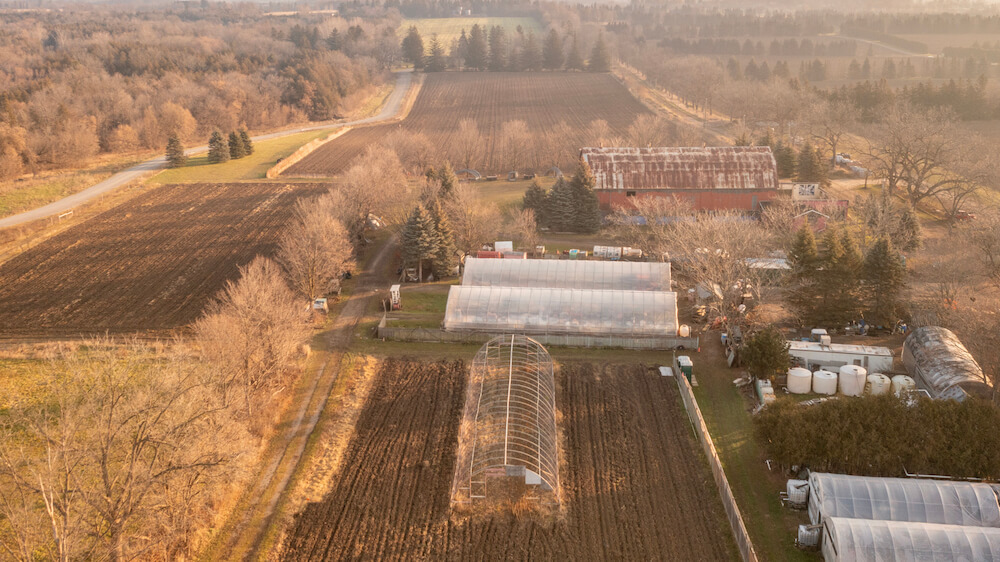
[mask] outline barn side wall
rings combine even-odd
[[[696,210],[711,211],[732,209],[736,210],[757,211],[762,203],[778,199],[778,190],[757,190],[712,189],[702,190],[685,190],[671,189],[669,190],[637,190],[635,196],[629,197],[624,190],[595,190],[602,210],[612,210],[617,207],[632,208],[636,199],[647,197],[655,197],[674,196],[681,200],[689,200]]]

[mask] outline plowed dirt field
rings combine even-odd
[[[577,560],[729,560],[737,558],[716,491],[679,400],[676,383],[640,366],[592,365],[564,365],[557,375],[564,462],[560,467],[564,506],[557,516],[497,514],[468,517],[451,515],[449,500],[459,417],[463,406],[466,366],[461,363],[428,363],[388,360],[379,374],[345,456],[337,482],[324,500],[310,504],[299,516],[281,554],[285,560],[542,559]]]
[[[492,73],[462,72],[428,74],[412,109],[406,119],[400,123],[354,129],[324,145],[284,172],[285,177],[333,176],[342,171],[350,161],[368,145],[397,129],[426,134],[435,147],[447,153],[458,168],[460,147],[453,146],[453,137],[462,119],[473,119],[483,136],[478,166],[481,173],[507,172],[498,168],[503,163],[499,145],[501,128],[506,121],[523,120],[534,136],[563,122],[568,125],[570,138],[563,139],[567,148],[556,162],[549,160],[537,171],[543,172],[554,164],[571,171],[579,147],[587,143],[585,132],[594,120],[603,119],[614,133],[623,134],[636,117],[649,111],[610,74],[572,73]]]

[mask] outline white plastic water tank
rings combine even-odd
[[[809,480],[789,479],[786,484],[786,491],[787,501],[791,504],[797,506],[805,506],[808,500],[809,488]]]
[[[839,371],[839,383],[841,395],[850,396],[859,396],[863,394],[867,380],[867,371],[862,367],[855,365],[843,365]]]
[[[904,375],[897,375],[892,377],[891,382],[891,391],[898,396],[905,392],[907,392],[915,389],[915,382],[911,377]]]
[[[814,372],[812,379],[812,388],[814,393],[826,395],[832,395],[836,393],[837,387],[838,375],[830,371],[824,370]]]
[[[689,337],[690,333],[690,329],[688,325],[681,325],[678,332],[680,337]]]
[[[816,526],[798,525],[797,542],[800,547],[815,547],[819,545],[821,534],[821,526]]]
[[[880,395],[889,392],[891,385],[891,381],[889,377],[881,373],[876,373],[868,375],[868,389],[871,395]]]
[[[812,387],[812,374],[808,369],[796,367],[789,370],[788,372],[786,386],[789,392],[793,394],[806,394],[810,392]]]

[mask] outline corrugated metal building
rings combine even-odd
[[[760,205],[777,197],[779,184],[775,160],[769,147],[663,147],[645,148],[623,147],[587,147],[581,149],[581,156],[591,167],[596,180],[595,191],[603,208],[632,205],[633,198],[653,196],[671,195],[690,200],[697,210],[741,209],[750,211],[759,209]]]

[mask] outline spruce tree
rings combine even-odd
[[[521,57],[521,65],[525,70],[534,71],[541,70],[543,65],[543,58],[541,46],[533,32],[529,32],[526,39]]]
[[[789,354],[789,344],[783,334],[774,325],[769,325],[763,329],[749,336],[741,352],[741,361],[746,366],[749,373],[756,379],[771,380],[774,376],[786,373],[791,366],[791,358]]]
[[[570,183],[574,212],[572,231],[583,233],[595,233],[601,228],[601,216],[598,199],[593,190],[596,182],[591,170],[586,161],[581,158],[576,171]]]
[[[476,23],[471,29],[468,40],[468,46],[465,63],[467,68],[479,70],[486,70],[488,63],[488,45],[485,31]]]
[[[508,62],[507,53],[508,45],[508,40],[504,28],[498,25],[496,25],[490,28],[488,41],[489,45],[489,57],[488,68],[492,71],[502,71],[507,70]]]
[[[422,269],[423,261],[435,258],[440,248],[440,240],[432,216],[423,205],[418,205],[413,211],[405,224],[402,235],[402,252],[404,261],[408,266],[416,265],[418,269],[418,278],[423,281]]]
[[[562,48],[562,41],[557,31],[553,28],[549,32],[546,38],[543,48],[543,64],[545,69],[552,70],[557,70],[562,67],[564,60],[564,56]]]
[[[211,163],[218,163],[230,161],[230,153],[228,145],[225,139],[220,131],[216,130],[211,134],[208,145],[209,149],[208,154],[208,161]]]
[[[811,321],[814,317],[818,299],[817,280],[819,272],[819,255],[816,240],[811,226],[806,221],[796,234],[795,238],[788,254],[791,271],[786,288],[786,298],[792,308],[801,319]]]
[[[431,37],[430,48],[430,53],[427,58],[426,69],[427,72],[440,72],[446,69],[447,63],[444,48],[438,38],[436,33]]]
[[[866,318],[870,324],[885,326],[893,326],[895,322],[903,317],[904,309],[902,298],[905,287],[905,268],[901,256],[886,238],[880,238],[869,250],[864,260],[866,307]]]
[[[824,186],[828,186],[830,183],[829,179],[830,159],[825,158],[820,147],[815,147],[814,151],[815,153],[815,160],[817,164],[815,178],[816,176],[816,182]]]
[[[567,56],[565,66],[567,70],[584,70],[585,64],[579,46],[577,36],[574,34],[571,48]]]
[[[416,26],[410,26],[406,35],[401,43],[403,57],[406,61],[411,63],[418,70],[424,67],[424,46],[422,38]]]
[[[592,72],[609,72],[611,69],[611,57],[609,49],[601,32],[592,50],[590,58],[588,62],[588,70]]]
[[[454,230],[451,228],[450,222],[439,201],[436,200],[430,208],[430,210],[439,239],[439,247],[433,259],[433,271],[436,278],[440,279],[450,276],[459,262]]]
[[[463,28],[457,43],[453,47],[450,53],[450,57],[457,62],[458,67],[463,67],[466,63],[469,50],[469,40],[465,29]]]
[[[796,154],[793,148],[779,140],[774,150],[774,155],[776,162],[779,177],[788,178],[795,176],[796,172]]]
[[[184,166],[187,161],[187,156],[185,155],[183,146],[180,141],[176,136],[172,136],[167,140],[166,151],[167,168],[175,168]]]
[[[437,173],[437,178],[440,182],[440,196],[444,198],[449,198],[453,193],[458,182],[458,179],[450,162],[446,161],[444,165]]]
[[[238,133],[234,131],[229,133],[228,140],[228,148],[231,159],[238,159],[246,156],[242,140]]]
[[[252,155],[254,151],[253,143],[248,132],[245,128],[239,130],[239,135],[243,145],[245,155]]]
[[[820,169],[822,165],[817,156],[817,154],[811,144],[806,143],[799,152],[797,160],[797,181],[801,182],[818,183],[820,179]]]
[[[334,51],[339,51],[342,46],[342,41],[339,30],[334,28],[326,39],[327,49]]]
[[[548,226],[546,218],[546,201],[547,193],[537,181],[533,181],[525,193],[522,200],[522,207],[533,211],[535,215],[536,221],[539,226]]]
[[[922,231],[920,223],[915,211],[912,205],[907,204],[903,209],[900,218],[900,230],[898,243],[903,251],[908,252],[918,250],[922,242]]]
[[[846,230],[840,232],[834,228],[829,228],[824,235],[824,249],[821,266],[822,270],[818,287],[823,296],[824,307],[818,315],[817,320],[827,325],[845,323],[857,319],[862,310],[861,277],[863,261],[857,245]]]
[[[546,203],[544,207],[544,213],[549,228],[555,231],[570,231],[576,222],[574,200],[571,186],[563,177],[559,177],[546,197]]]

